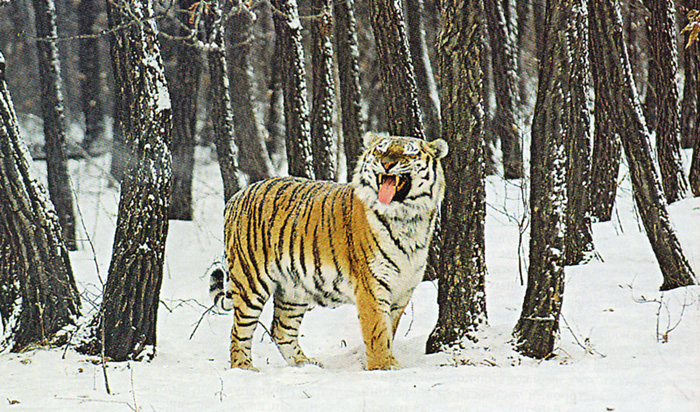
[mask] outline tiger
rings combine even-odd
[[[448,153],[448,145],[442,138],[429,142],[414,137],[388,136],[368,132],[363,137],[364,150],[348,184],[291,177],[278,177],[257,182],[234,194],[225,206],[224,233],[225,260],[210,273],[210,293],[216,308],[227,311],[234,309],[230,348],[230,367],[257,370],[252,363],[252,338],[264,305],[272,294],[274,305],[270,335],[286,362],[293,366],[321,363],[306,356],[299,344],[299,330],[304,314],[310,306],[335,307],[342,304],[356,304],[365,349],[367,370],[394,369],[400,366],[392,351],[393,338],[403,312],[426,269],[428,252],[445,190],[445,183],[441,161]]]

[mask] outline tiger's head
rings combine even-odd
[[[382,136],[367,132],[363,138],[365,150],[358,162],[353,176],[352,183],[359,198],[369,207],[385,215],[401,216],[408,212],[412,214],[423,212],[439,207],[443,197],[445,184],[440,160],[448,154],[448,144],[441,139],[430,142],[411,137]]]

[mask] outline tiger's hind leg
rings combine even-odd
[[[315,364],[320,366],[320,362],[308,358],[304,353],[300,346],[298,341],[299,329],[304,315],[308,307],[307,303],[296,303],[286,300],[277,293],[274,298],[274,313],[271,331],[272,337],[276,344],[280,352],[289,365],[294,366],[301,366],[309,364]]]
[[[239,296],[235,299],[239,302],[235,305],[234,322],[231,334],[230,361],[231,368],[239,368],[253,370],[258,370],[253,366],[252,359],[252,343],[254,332],[267,297],[260,297],[263,299],[248,298],[244,299]]]

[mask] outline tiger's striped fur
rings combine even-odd
[[[234,309],[234,322],[231,335],[230,366],[253,369],[251,354],[252,337],[263,307],[270,296],[274,296],[274,311],[271,334],[284,358],[290,365],[302,365],[315,362],[306,357],[298,343],[298,331],[303,316],[309,305],[335,306],[346,303],[356,303],[366,349],[368,369],[387,369],[399,366],[390,348],[397,325],[414,289],[423,277],[430,243],[445,186],[440,160],[447,154],[447,145],[442,139],[429,143],[415,138],[379,136],[369,133],[365,137],[366,150],[359,161],[351,183],[342,184],[289,177],[270,179],[256,183],[234,195],[227,204],[225,211],[225,250],[228,268],[215,270],[211,276],[210,292],[217,306],[225,310]]]

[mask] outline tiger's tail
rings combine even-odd
[[[228,277],[227,270],[227,265],[221,261],[216,261],[209,270],[210,284],[210,295],[214,303],[215,307],[221,310],[228,311],[233,308],[233,302],[230,294],[225,289],[225,281]]]

